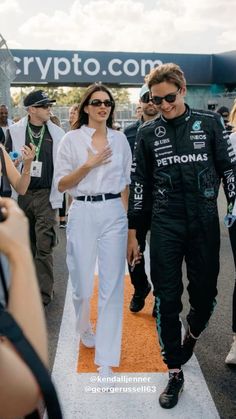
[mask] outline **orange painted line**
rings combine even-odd
[[[121,356],[121,362],[119,368],[114,368],[114,371],[121,372],[165,372],[167,369],[161,357],[156,328],[155,321],[151,314],[152,313],[154,298],[151,292],[147,297],[144,309],[138,313],[131,313],[129,309],[129,305],[133,292],[133,287],[131,284],[129,275],[125,275],[125,282],[124,314],[123,327],[122,345]],[[94,363],[94,349],[87,348],[80,344],[78,361],[77,366],[77,372],[82,373],[96,372],[97,367]],[[97,315],[98,283],[98,278],[95,277],[94,293],[91,302],[91,323],[95,326]]]

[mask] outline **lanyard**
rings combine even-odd
[[[34,141],[33,134],[33,132],[28,123],[27,127],[28,131],[28,134],[30,138],[30,140],[36,148],[35,149],[36,161],[38,161],[39,156],[42,143],[43,137],[44,137],[45,129],[45,125],[43,125],[40,131],[39,141],[37,145]]]

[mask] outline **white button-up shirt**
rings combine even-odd
[[[115,194],[124,190],[126,186],[130,184],[130,174],[132,159],[131,150],[125,135],[121,132],[107,128],[107,139],[112,151],[111,162],[94,168],[75,186],[69,189],[68,192],[73,197],[84,195],[95,195],[107,193],[111,193]],[[82,166],[88,160],[88,149],[92,150],[93,154],[98,152],[92,147],[92,139],[95,129],[83,125],[80,129],[69,131],[63,138],[59,146],[54,171],[55,182],[57,188],[60,179],[69,174],[76,169]]]

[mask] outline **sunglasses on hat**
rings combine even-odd
[[[181,88],[180,88],[176,91],[178,92],[167,94],[167,95],[163,97],[159,96],[152,96],[151,101],[156,105],[161,105],[162,101],[164,100],[169,103],[171,103],[175,102],[177,94],[180,92]]]
[[[103,101],[102,101],[99,99],[94,99],[90,101],[89,102],[88,104],[95,107],[101,107],[103,103],[105,107],[112,107],[114,104],[115,103],[111,100],[107,99]]]

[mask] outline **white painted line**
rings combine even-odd
[[[195,356],[194,356],[184,368],[185,382],[185,389],[178,404],[174,409],[165,411],[159,406],[158,399],[159,394],[165,386],[167,381],[167,374],[161,373],[155,373],[117,374],[117,376],[134,377],[138,375],[140,377],[149,377],[148,385],[151,389],[140,389],[144,392],[111,394],[95,393],[97,384],[94,384],[90,378],[97,374],[80,374],[76,373],[77,361],[77,346],[76,338],[73,332],[75,329],[75,320],[73,307],[71,297],[71,287],[69,281],[67,292],[63,317],[60,332],[57,350],[52,375],[58,391],[64,414],[64,419],[77,419],[81,417],[90,419],[121,419],[133,419],[133,417],[151,419],[157,418],[196,419],[202,418],[215,419],[219,418],[217,411]],[[147,386],[147,384],[117,383],[115,387],[136,387]],[[154,385],[156,392],[146,392],[148,391],[154,391]],[[86,393],[90,387],[90,393]]]
[[[185,378],[185,388],[176,407],[169,410],[162,409],[158,402],[159,395],[166,385],[168,377],[166,373],[116,373],[117,380],[121,377],[148,377],[149,383],[130,383],[126,384],[122,383],[116,383],[115,388],[119,388],[118,393],[97,393],[98,384],[93,382],[95,374],[91,373],[84,373],[80,374],[76,373],[79,346],[74,332],[75,328],[75,319],[72,301],[70,280],[68,285],[63,316],[60,331],[57,350],[54,362],[52,376],[59,395],[64,415],[64,419],[131,419],[135,418],[140,419],[164,419],[168,418],[181,419],[199,419],[203,418],[212,419],[220,419],[219,415],[205,381],[195,354],[183,369]],[[132,389],[121,393],[120,388],[128,388]],[[150,386],[149,390],[143,387]],[[130,392],[135,387],[136,391]],[[142,389],[137,391],[137,386]]]

